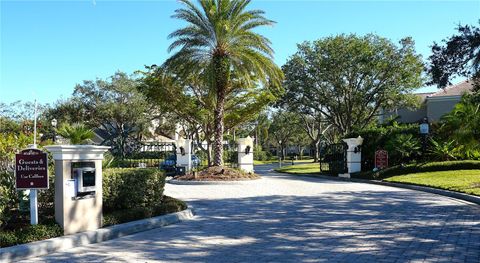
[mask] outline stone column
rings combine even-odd
[[[241,138],[237,140],[238,146],[238,168],[244,171],[249,173],[253,173],[254,172],[253,165],[253,139],[249,136],[245,138]]]
[[[339,177],[343,177],[350,178],[350,174],[353,173],[362,171],[361,170],[361,146],[363,142],[363,138],[359,136],[359,137],[355,138],[351,138],[343,139],[343,140],[347,145],[348,146],[346,156],[347,154],[347,173],[343,174],[339,174]]]
[[[180,138],[180,139],[176,141],[176,148],[177,166],[185,167],[185,171],[187,172],[191,171],[192,167],[192,141],[193,140]]]
[[[103,155],[110,147],[106,146],[84,145],[53,145],[44,147],[53,155],[55,163],[55,219],[64,230],[64,235],[71,234],[98,229],[102,227],[102,204],[103,200],[102,193],[102,165]],[[86,167],[91,170],[94,169],[95,174],[94,189],[87,193],[78,193],[78,178],[74,176],[73,168]]]

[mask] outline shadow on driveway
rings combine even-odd
[[[289,196],[279,195],[199,201],[191,201],[198,215],[195,220],[133,235],[99,244],[92,245],[45,258],[49,262],[54,260],[69,262],[101,262],[113,260],[120,262],[142,261],[221,262],[402,262],[410,260],[444,262],[480,262],[480,211],[477,207],[459,203],[446,199],[436,200],[437,196],[409,191],[367,191],[363,192],[333,192],[311,196]],[[313,178],[301,177],[308,181]]]

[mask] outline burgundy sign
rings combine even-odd
[[[15,165],[16,187],[17,190],[32,189],[49,189],[48,172],[48,166],[47,154],[37,149],[26,149],[15,155]]]
[[[377,150],[375,153],[375,167],[379,169],[384,169],[388,167],[388,152],[385,150]]]

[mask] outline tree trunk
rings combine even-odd
[[[317,140],[313,142],[314,150],[314,162],[318,162],[320,158],[319,150],[320,140]]]
[[[214,136],[214,146],[213,144],[214,155],[213,166],[223,166],[223,142],[224,124],[223,119],[224,121],[224,108],[225,96],[225,92],[218,92],[217,102],[215,112],[215,118],[214,123],[215,127]]]
[[[228,87],[230,76],[230,63],[227,55],[223,54],[218,54],[213,56],[214,83],[216,90],[217,96],[216,107],[214,113],[214,143],[213,145],[214,155],[213,166],[223,166],[223,145],[224,123],[224,107],[225,103],[226,91]]]
[[[210,167],[212,163],[212,158],[211,154],[212,156],[211,147],[211,140],[207,140],[207,156],[208,166]]]

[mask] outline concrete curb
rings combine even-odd
[[[40,241],[4,248],[0,248],[0,262],[12,262],[27,258],[40,256],[71,248],[105,241],[140,232],[173,224],[194,218],[194,212],[192,207],[188,209],[175,213],[121,224],[86,232],[65,236]]]
[[[261,180],[261,178],[257,178],[259,179],[247,180],[227,181],[194,181],[176,180],[172,179],[167,181],[167,183],[177,185],[239,185],[247,182],[256,182],[257,180]]]
[[[476,204],[476,205],[480,205],[480,197],[462,193],[446,190],[417,185],[396,183],[389,182],[378,180],[371,180],[352,178],[348,178],[334,177],[322,175],[304,174],[298,175],[302,176],[309,177],[321,178],[329,180],[344,181],[381,185],[391,187],[401,188],[431,193],[465,201]],[[279,173],[283,175],[287,173]],[[296,175],[290,175],[293,176],[298,176]]]

